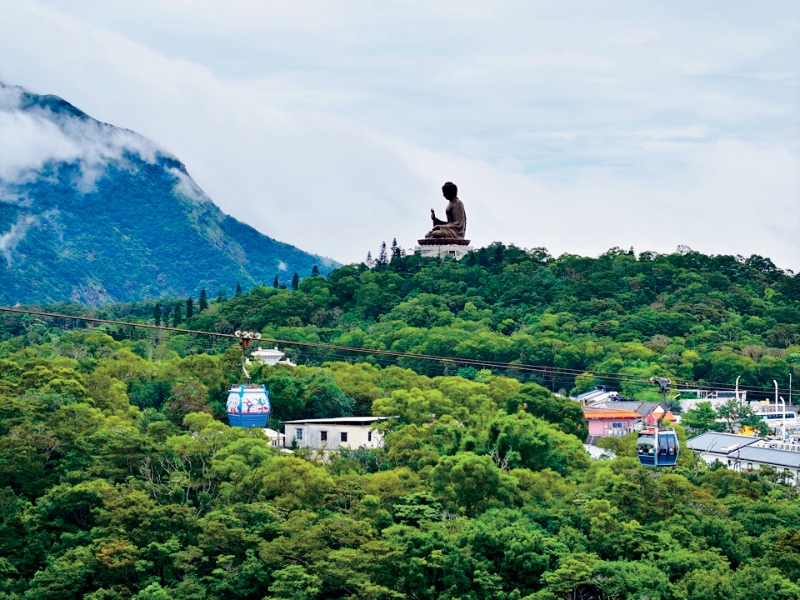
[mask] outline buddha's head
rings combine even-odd
[[[442,188],[443,196],[450,201],[455,199],[457,196],[457,187],[454,183],[450,182],[446,182]]]

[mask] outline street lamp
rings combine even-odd
[[[737,376],[735,383],[735,393],[737,402],[738,402],[741,406],[742,402],[739,395],[739,381],[741,376]]]
[[[778,384],[776,380],[773,380],[773,381],[775,388],[775,412],[777,415],[777,410],[779,398],[779,393]]]
[[[783,403],[782,424],[782,441],[786,441],[786,429],[785,425],[786,413],[786,403],[783,397],[780,397],[781,402]]]

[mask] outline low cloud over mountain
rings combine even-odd
[[[137,133],[97,121],[59,97],[30,94],[22,89],[0,84],[0,130],[4,142],[0,148],[0,285],[3,303],[71,300],[94,304],[105,301],[194,294],[204,287],[209,293],[271,282],[275,275],[286,281],[296,272],[306,276],[315,264],[324,270],[335,263],[264,236],[249,226],[223,213],[191,178],[180,160]]]

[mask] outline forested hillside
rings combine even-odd
[[[338,268],[327,276],[302,279],[297,290],[261,287],[198,312],[196,297],[192,319],[186,319],[185,300],[161,301],[159,310],[172,325],[176,304],[182,309],[179,322],[188,328],[231,333],[237,328],[253,329],[273,338],[552,367],[553,371],[546,375],[506,372],[514,377],[538,382],[554,391],[582,391],[602,382],[619,385],[627,396],[644,396],[655,392],[635,382],[618,382],[613,375],[635,380],[661,374],[676,379],[730,385],[741,375],[741,385],[771,390],[775,379],[786,389],[790,372],[800,376],[800,278],[777,268],[763,257],[706,256],[695,252],[661,255],[642,253],[638,256],[614,249],[596,259],[569,255],[553,258],[543,249],[528,251],[496,244],[473,253],[460,262],[423,259],[418,256],[399,256],[370,268],[363,264]],[[94,313],[153,323],[154,303],[133,305],[110,305]],[[456,373],[459,365],[405,361],[399,363],[427,375]],[[170,345],[180,354],[199,351],[196,338],[171,340]],[[313,364],[345,356],[304,351],[302,359]],[[564,374],[566,370],[608,373],[608,378]],[[12,329],[17,316],[6,321]],[[349,354],[348,359],[365,360]]]
[[[140,334],[128,327],[87,328],[74,321],[4,314],[0,350],[0,598],[179,599],[445,598],[554,600],[559,599],[789,600],[800,597],[800,508],[796,488],[770,470],[742,474],[698,463],[684,445],[677,470],[653,472],[624,451],[614,460],[591,461],[581,445],[586,432],[579,405],[546,389],[592,386],[592,376],[559,377],[400,360],[401,366],[351,361],[358,357],[291,350],[307,366],[256,367],[251,376],[271,390],[274,428],[287,419],[372,413],[386,416],[384,449],[343,452],[327,461],[309,453],[281,454],[259,432],[229,428],[222,408],[227,387],[241,379],[239,346],[188,334]],[[339,344],[644,375],[662,374],[722,382],[741,374],[751,386],[764,386],[798,368],[798,280],[759,258],[633,255],[613,250],[597,260],[496,246],[475,253],[460,263],[398,256],[388,264],[351,266],[300,282],[297,290],[261,288],[199,306],[186,319],[186,300],[160,300],[157,315],[185,327],[227,332],[242,326],[280,338],[333,341]],[[58,304],[50,310],[154,322],[154,303],[109,305],[98,310]],[[650,391],[625,382],[630,394],[646,395]]]

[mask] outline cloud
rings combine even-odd
[[[177,194],[192,201],[200,203],[210,203],[212,201],[198,185],[184,172],[177,168],[170,167],[165,169],[176,178],[176,183],[173,189],[173,193]]]
[[[11,185],[23,183],[37,177],[48,163],[58,162],[77,163],[80,167],[80,176],[76,184],[83,192],[89,192],[110,162],[122,162],[126,153],[138,154],[145,161],[153,163],[158,152],[164,153],[156,144],[133,132],[107,126],[92,119],[84,119],[58,113],[43,107],[21,107],[22,92],[18,87],[6,86],[0,83],[0,137],[5,141],[0,147],[0,179],[6,188]]]
[[[28,228],[36,219],[29,215],[21,215],[6,233],[0,234],[0,250],[9,265],[12,263],[12,252],[18,243],[23,239]]]
[[[737,7],[711,17],[697,11],[692,3],[510,3],[488,7],[476,1],[378,4],[234,2],[108,4],[91,0],[42,3],[0,0],[0,79],[43,93],[57,93],[98,119],[136,130],[183,160],[195,181],[222,209],[273,237],[343,261],[360,260],[384,240],[411,247],[429,226],[428,208],[441,209],[440,183],[451,178],[458,182],[469,216],[468,234],[478,245],[501,239],[528,247],[546,245],[553,251],[598,254],[613,245],[670,252],[679,242],[707,252],[770,255],[780,265],[800,270],[800,225],[793,216],[800,191],[798,68],[798,3]],[[31,133],[30,144],[48,132]]]

